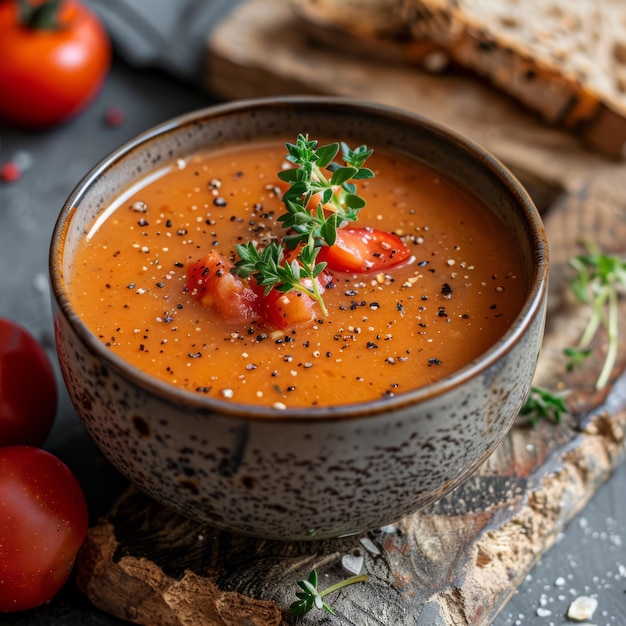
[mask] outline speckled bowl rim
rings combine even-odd
[[[123,377],[150,393],[176,406],[252,420],[272,420],[277,422],[365,418],[405,408],[440,396],[485,372],[514,347],[540,312],[547,293],[548,275],[548,245],[541,217],[528,193],[517,179],[496,157],[472,140],[428,118],[399,108],[352,98],[328,96],[277,96],[266,98],[254,98],[213,105],[175,117],[141,133],[106,156],[87,173],[74,189],[63,206],[54,228],[50,247],[49,268],[53,296],[76,333],[90,352]],[[402,120],[422,126],[430,133],[439,135],[476,159],[501,181],[522,208],[527,219],[534,256],[534,275],[530,277],[530,290],[520,312],[505,334],[492,346],[473,361],[438,381],[392,397],[336,406],[277,409],[267,406],[258,406],[205,397],[151,377],[106,348],[75,313],[64,285],[62,266],[65,234],[74,213],[74,208],[88,191],[89,187],[103,175],[107,169],[133,151],[166,133],[207,118],[253,109],[274,108],[278,106],[294,107],[300,105],[312,106],[345,107]]]

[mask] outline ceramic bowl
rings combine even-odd
[[[461,483],[492,453],[510,429],[530,387],[543,336],[547,285],[548,250],[540,217],[526,191],[501,163],[474,143],[430,121],[407,112],[346,99],[286,97],[229,103],[188,114],[146,132],[108,156],[83,179],[64,205],[52,238],[50,265],[58,356],[70,397],[90,436],[119,471],[154,499],[188,517],[228,530],[262,538],[293,540],[342,536],[380,527],[429,505]],[[474,193],[501,216],[520,242],[531,283],[523,308],[506,334],[480,357],[444,380],[395,397],[354,405],[281,411],[206,398],[155,380],[116,357],[83,324],[72,307],[66,281],[76,247],[92,221],[118,193],[166,159],[183,158],[196,151],[234,141],[246,142],[258,135],[292,137],[306,127],[311,136],[337,136],[350,143],[386,146],[420,159]]]

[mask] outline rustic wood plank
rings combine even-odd
[[[568,285],[568,259],[580,250],[580,239],[587,236],[609,252],[626,252],[626,165],[614,163],[584,149],[575,138],[549,127],[483,83],[460,74],[429,76],[400,61],[366,62],[311,45],[284,0],[249,0],[232,13],[207,42],[207,86],[226,98],[292,93],[332,93],[365,98],[414,110],[452,127],[490,148],[520,176],[544,213],[552,257],[550,299],[546,335],[535,382],[555,389],[569,389],[568,404],[572,413],[559,424],[546,420],[533,428],[519,421],[501,446],[468,481],[438,503],[389,527],[354,537],[316,542],[284,543],[239,537],[181,518],[131,488],[108,515],[92,529],[77,562],[77,583],[90,600],[105,611],[136,623],[152,625],[272,625],[296,623],[285,611],[294,598],[295,583],[316,566],[324,586],[350,574],[341,566],[343,557],[361,558],[371,580],[327,598],[338,613],[331,622],[338,626],[371,623],[402,625],[490,624],[537,560],[553,545],[557,535],[625,458],[626,400],[626,333],[622,333],[620,356],[612,384],[600,393],[593,386],[603,355],[604,337],[599,337],[593,361],[583,370],[566,373],[562,348],[576,342],[589,310],[574,303]],[[297,623],[305,624],[331,623],[324,613],[312,612]]]

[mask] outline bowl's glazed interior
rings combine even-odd
[[[93,169],[72,193],[61,213],[53,237],[50,260],[59,359],[70,396],[89,433],[113,464],[138,486],[159,501],[194,519],[244,534],[282,539],[338,536],[384,525],[427,505],[453,489],[487,457],[506,435],[529,389],[541,343],[545,312],[548,254],[541,219],[526,192],[496,159],[468,140],[422,118],[398,110],[343,99],[295,97],[231,103],[184,116],[149,131],[115,152]],[[395,397],[359,404],[281,411],[206,398],[155,380],[116,357],[86,328],[72,307],[67,282],[76,248],[95,219],[136,181],[170,161],[210,148],[267,138],[293,137],[304,131],[312,136],[337,137],[349,143],[379,146],[425,163],[479,198],[499,216],[518,240],[530,280],[524,307],[507,333],[481,357],[439,382]]]

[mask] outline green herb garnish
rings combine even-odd
[[[532,386],[529,395],[520,411],[520,415],[525,416],[529,416],[531,425],[535,426],[539,419],[552,417],[557,423],[560,422],[562,415],[568,411],[565,401],[565,398],[561,395],[557,395],[545,389],[538,387]]]
[[[278,178],[291,185],[281,198],[287,211],[277,219],[288,232],[279,242],[273,242],[260,249],[252,242],[237,245],[236,249],[240,259],[235,263],[234,272],[244,278],[253,277],[265,290],[266,296],[273,288],[284,293],[294,290],[307,294],[319,304],[323,314],[327,316],[327,310],[320,293],[316,279],[327,265],[323,262],[316,262],[320,247],[335,243],[337,229],[347,223],[357,221],[358,212],[366,205],[365,200],[356,194],[355,181],[374,177],[374,172],[363,166],[373,151],[364,145],[352,150],[344,143],[334,143],[318,147],[318,141],[309,140],[308,135],[299,135],[295,144],[286,143],[288,153],[285,158],[297,167],[279,171]],[[297,256],[285,257],[285,250],[297,250]],[[311,199],[316,194],[320,195],[316,206],[310,207]],[[334,161],[340,149],[343,164]]]
[[[577,345],[573,347],[566,347],[563,351],[567,358],[566,370],[570,372],[577,368],[582,367],[592,352],[590,345],[600,327],[604,326],[607,332],[609,344],[603,367],[596,382],[596,389],[600,390],[607,384],[616,361],[618,351],[619,289],[626,286],[626,262],[619,257],[600,253],[595,246],[586,243],[588,253],[576,256],[569,260],[569,264],[576,270],[577,274],[571,283],[571,287],[578,300],[591,306],[591,314],[586,327]],[[521,410],[519,415],[532,415],[531,424],[535,424],[539,418],[553,417],[558,423],[567,409],[564,397],[538,387],[533,387]]]
[[[322,599],[327,595],[342,588],[355,583],[365,582],[368,578],[368,574],[363,574],[346,579],[328,587],[322,591],[317,590],[317,585],[318,579],[317,572],[314,568],[305,580],[302,580],[297,583],[302,590],[295,593],[299,600],[293,602],[288,611],[293,615],[301,616],[307,613],[314,608],[323,609],[329,613],[335,615],[334,610]]]
[[[577,367],[591,354],[590,343],[600,327],[604,326],[608,335],[608,348],[603,366],[596,382],[596,388],[601,389],[607,384],[616,361],[618,349],[618,326],[619,312],[618,303],[618,288],[626,286],[626,262],[617,256],[611,256],[601,253],[588,244],[589,253],[570,258],[570,264],[578,273],[572,284],[573,292],[580,301],[591,305],[591,314],[586,328],[576,346],[563,350],[569,359],[567,366],[568,372]]]

